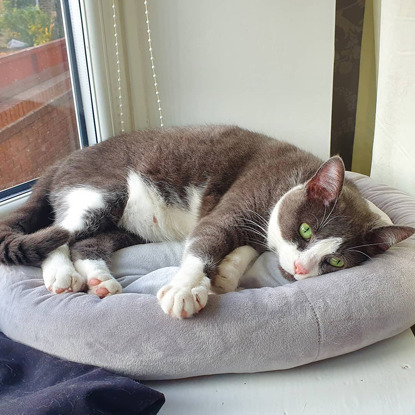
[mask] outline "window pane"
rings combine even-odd
[[[73,101],[70,75],[62,22],[62,17],[59,0],[0,0],[0,179],[0,191],[38,177],[50,165],[80,147]]]

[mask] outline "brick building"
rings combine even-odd
[[[78,137],[66,51],[64,38],[41,46],[26,49],[0,58],[0,71],[2,75],[0,79],[0,191],[30,180],[39,176],[47,167],[79,147]]]

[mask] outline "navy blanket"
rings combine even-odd
[[[5,415],[26,414],[30,415],[95,414],[156,414],[164,403],[164,395],[145,386],[129,378],[116,375],[103,369],[62,360],[8,339],[4,334],[0,333],[0,414]]]

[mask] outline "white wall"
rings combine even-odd
[[[258,1],[236,0],[148,0],[154,54],[165,125],[232,123],[287,140],[324,158],[329,155],[334,49],[334,30],[335,2],[331,0],[262,0]],[[155,102],[146,41],[146,31],[143,5],[137,7],[136,25],[141,27],[140,46],[143,52],[142,58],[150,127],[159,126],[159,116]]]
[[[376,0],[375,5],[380,12],[375,15],[375,25],[379,28],[378,55],[378,80],[375,130],[371,177],[378,181],[395,187],[415,196],[415,77],[415,3],[411,0]]]

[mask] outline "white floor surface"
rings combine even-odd
[[[282,415],[356,415],[415,415],[415,338],[410,330],[395,337],[350,354],[288,370],[253,374],[228,374],[169,381],[160,381],[144,382],[148,386],[165,394],[166,402],[159,414],[164,415],[210,414],[219,415],[265,415],[269,414]]]

